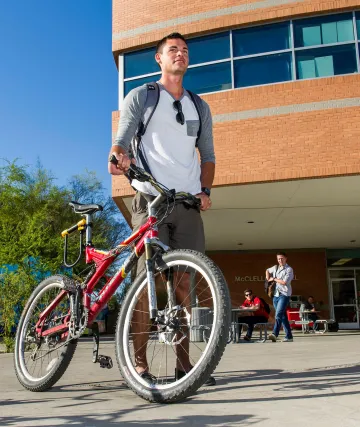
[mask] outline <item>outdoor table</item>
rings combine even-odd
[[[300,321],[295,321],[295,324],[301,324],[302,328],[302,333],[308,333],[310,332],[309,327],[309,323],[312,321],[309,321],[309,314],[314,313],[318,313],[321,311],[304,310],[302,311],[289,311],[290,314],[299,314]]]
[[[245,313],[249,315],[249,316],[256,310],[252,310],[240,308],[233,308],[231,311],[231,326],[233,335],[232,337],[233,343],[240,342],[240,327],[239,329],[240,324],[248,326],[247,325],[247,323],[242,323],[241,320],[241,316],[239,320],[238,319],[238,315],[241,313]],[[262,331],[261,329],[260,336],[262,339]],[[266,339],[266,332],[265,330],[265,341]]]
[[[240,342],[240,337],[238,317],[239,313],[249,312],[249,310],[247,310],[239,308],[233,308],[231,311],[231,319],[232,337],[233,343],[236,343],[236,341]]]
[[[303,317],[304,321],[308,322],[308,324],[304,326],[307,326],[307,330],[306,333],[309,333],[309,323],[312,322],[312,320],[309,320],[309,314],[315,313],[319,313],[321,311],[311,310],[304,310],[300,313]],[[315,321],[313,321],[313,327],[314,327],[315,323]]]

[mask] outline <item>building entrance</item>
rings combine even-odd
[[[339,324],[339,328],[344,329],[359,329],[360,326],[359,321],[360,285],[360,274],[353,269],[345,270],[330,270],[330,289],[332,294],[333,310],[333,316]]]

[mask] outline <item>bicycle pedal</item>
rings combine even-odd
[[[101,368],[105,368],[110,369],[113,367],[113,363],[111,357],[103,355],[99,355],[98,358],[97,362],[99,363]]]

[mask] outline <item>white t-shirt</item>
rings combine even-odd
[[[180,100],[185,120],[184,126],[176,121],[177,110],[173,106],[175,99],[160,85],[160,95],[157,107],[142,138],[142,151],[154,178],[168,188],[191,193],[195,195],[201,192],[200,174],[201,172],[199,161],[195,147],[197,135],[200,123],[197,111],[190,97],[186,91]],[[158,194],[156,190],[148,183],[144,183],[134,180],[131,185],[141,192],[154,195]],[[137,156],[137,164],[142,167],[141,160]]]

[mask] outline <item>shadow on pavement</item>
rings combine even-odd
[[[341,396],[348,395],[360,394],[360,386],[357,391],[352,388],[360,383],[360,364],[356,364],[358,365],[333,367],[292,372],[272,369],[267,370],[247,371],[233,371],[224,373],[224,377],[218,376],[222,374],[217,372],[217,385],[221,387],[221,391],[228,391],[232,390],[243,389],[243,395],[246,395],[248,388],[254,388],[261,387],[263,393],[257,397],[252,396],[249,400],[245,397],[225,400],[212,400],[206,399],[206,403],[225,402],[259,402],[289,400],[312,398]],[[207,388],[198,390],[198,395],[205,394],[219,393],[220,390]],[[269,397],[262,397],[266,392],[266,387],[271,394]],[[349,391],[338,390],[345,387],[352,387]],[[196,400],[195,403],[200,403],[200,400]]]
[[[252,415],[230,415],[226,416],[222,415],[216,416],[190,415],[186,415],[169,419],[160,418],[158,419],[154,418],[146,420],[136,420],[136,419],[124,421],[121,418],[126,415],[128,419],[130,414],[137,411],[127,410],[120,410],[101,415],[75,416],[59,416],[38,418],[30,417],[6,417],[0,418],[1,426],[18,426],[23,425],[29,422],[34,422],[37,418],[42,427],[66,426],[77,425],[75,426],[98,427],[107,427],[116,425],[121,423],[121,426],[133,426],[156,425],[164,427],[179,426],[193,426],[198,425],[205,426],[209,425],[214,426],[249,426],[258,423],[265,419]],[[151,404],[151,409],[155,406]],[[149,409],[148,405],[145,409]],[[158,411],[161,412],[161,407]]]
[[[185,426],[200,425],[223,426],[249,426],[268,419],[264,417],[258,417],[251,414],[240,415],[236,414],[231,414],[215,416],[195,414],[188,415],[194,405],[202,405],[206,408],[217,403],[224,404],[233,403],[234,413],[239,404],[249,402],[253,403],[270,401],[276,403],[284,401],[353,395],[360,395],[360,364],[299,371],[285,371],[278,369],[267,369],[251,371],[240,371],[220,372],[216,374],[217,386],[198,389],[197,394],[183,402],[187,414],[168,418],[169,408],[176,405],[168,405],[150,404],[133,395],[123,381],[90,382],[81,384],[67,384],[55,387],[50,391],[43,395],[43,399],[16,400],[8,399],[1,402],[3,406],[32,404],[42,402],[45,409],[49,403],[56,401],[56,409],[65,415],[51,415],[44,417],[38,417],[34,414],[27,416],[18,416],[14,415],[0,418],[0,426],[11,426],[28,425],[35,422],[44,427],[74,425],[92,427],[102,426],[107,427],[120,423],[124,426],[156,425],[161,426]],[[127,400],[131,399],[135,402],[131,408],[115,411],[106,412],[106,406],[110,399],[121,399],[122,395]],[[93,407],[94,403],[101,403],[102,413],[94,413]],[[66,415],[71,411],[78,412],[77,407],[82,409],[87,415]],[[151,409],[151,416],[141,416]],[[108,393],[121,392],[115,396]],[[163,407],[167,408],[166,413],[162,413]],[[260,393],[254,393],[254,388],[258,389]],[[12,412],[16,413],[16,406]]]

